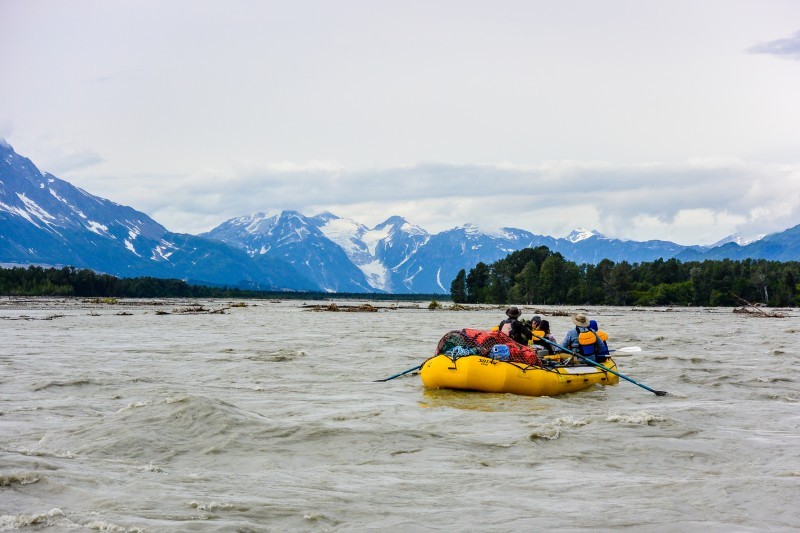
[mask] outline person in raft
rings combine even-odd
[[[608,335],[606,332],[599,330],[598,323],[594,320],[590,320],[589,324],[589,328],[596,333],[603,343],[604,349],[599,356],[596,356],[597,362],[604,362],[610,352],[607,343]]]
[[[592,362],[597,362],[599,358],[604,361],[606,357],[602,353],[607,351],[603,342],[596,332],[590,328],[590,322],[584,313],[579,313],[572,316],[572,322],[576,326],[568,331],[562,343],[562,346],[580,355],[584,358]]]
[[[548,320],[541,320],[541,317],[536,329],[532,329],[533,336],[532,341],[533,346],[537,348],[537,350],[546,350],[547,354],[552,355],[557,351],[554,345],[557,342],[554,336],[551,334],[549,322]]]
[[[531,337],[531,329],[519,321],[521,313],[517,307],[509,307],[506,311],[506,315],[508,318],[499,323],[498,330],[506,335],[516,342],[525,345],[527,345]]]

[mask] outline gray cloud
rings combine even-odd
[[[104,158],[95,150],[83,147],[71,142],[64,142],[57,140],[51,133],[38,138],[35,151],[24,154],[31,158],[42,171],[49,172],[63,179],[69,179],[84,171],[89,168],[99,165],[104,162]]]
[[[782,58],[794,60],[800,60],[800,30],[790,37],[758,44],[753,46],[748,49],[748,53],[774,55]]]
[[[92,166],[102,163],[104,160],[100,155],[92,151],[80,151],[76,152],[68,152],[62,153],[59,157],[52,159],[48,162],[48,170],[52,169],[52,173],[58,175],[85,169]]]

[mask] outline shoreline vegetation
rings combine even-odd
[[[26,267],[0,268],[0,296],[27,296],[76,297],[102,299],[121,298],[197,298],[220,299],[268,299],[321,300],[338,299],[384,301],[410,301],[449,300],[448,294],[398,294],[376,293],[333,293],[318,291],[292,291],[245,289],[237,287],[191,284],[183,280],[148,277],[122,278],[106,274],[100,274],[88,269],[78,269],[74,267],[48,268],[31,266]]]
[[[578,265],[543,247],[517,251],[490,265],[480,262],[467,273],[463,268],[452,282],[450,294],[335,293],[318,291],[291,291],[248,289],[239,287],[192,284],[184,280],[149,277],[123,278],[68,266],[59,268],[37,266],[0,268],[0,296],[35,297],[73,297],[93,299],[98,303],[109,303],[118,298],[148,298],[313,300],[318,301],[346,300],[384,302],[426,302],[429,310],[472,310],[483,305],[493,307],[511,304],[531,306],[593,306],[597,305],[647,307],[738,307],[738,312],[767,316],[762,307],[780,308],[800,306],[800,261],[784,262],[747,259],[742,261],[714,260],[682,263],[674,259],[634,264],[604,260],[596,265],[588,264]],[[366,312],[387,309],[366,304],[350,305],[334,304],[304,306],[311,311]]]
[[[691,261],[683,262],[673,259],[631,264],[625,261],[618,263],[605,259],[596,264],[578,264],[568,261],[559,253],[541,246],[517,251],[489,265],[481,262],[467,272],[463,268],[451,283],[450,292],[453,303],[501,304],[511,302],[529,305],[574,305],[734,307],[744,304],[748,306],[800,307],[800,261],[779,262],[760,259]]]

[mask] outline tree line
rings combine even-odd
[[[121,278],[106,274],[100,274],[88,269],[78,269],[74,267],[48,268],[30,266],[26,267],[0,268],[0,295],[13,296],[55,296],[145,298],[232,298],[241,299],[258,298],[311,299],[315,300],[328,299],[334,296],[338,298],[368,298],[372,300],[428,300],[434,297],[441,299],[442,295],[418,294],[397,295],[382,293],[332,293],[313,291],[280,291],[252,290],[225,286],[219,287],[191,284],[183,280],[148,277]]]
[[[739,261],[727,260],[712,260],[684,262],[672,259],[630,264],[624,261],[618,263],[605,259],[596,264],[578,264],[568,261],[558,252],[552,252],[544,246],[517,251],[489,265],[481,262],[468,271],[461,269],[449,288],[454,303],[602,305],[662,306],[667,305],[698,306],[738,306],[744,302],[761,303],[776,307],[800,305],[800,263],[747,259]]]

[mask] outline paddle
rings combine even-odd
[[[416,366],[408,369],[404,371],[393,375],[384,379],[374,380],[374,382],[385,382],[394,379],[403,375],[420,369],[424,365],[420,364]]]
[[[629,347],[625,347],[616,349],[609,350],[609,352],[614,354],[615,357],[631,357],[634,353],[638,353],[642,351],[641,347],[634,346]]]
[[[563,351],[578,357],[585,362],[609,372],[653,393],[658,396],[663,396],[669,394],[665,391],[661,391],[655,390],[632,379],[627,376],[595,362],[580,354],[566,348],[545,338],[540,337],[534,333],[533,336],[550,344],[551,345],[556,347]]]
[[[629,347],[618,348],[611,350],[608,351],[613,352],[621,352],[632,353],[641,352],[642,350],[640,347],[636,346],[631,346]]]

